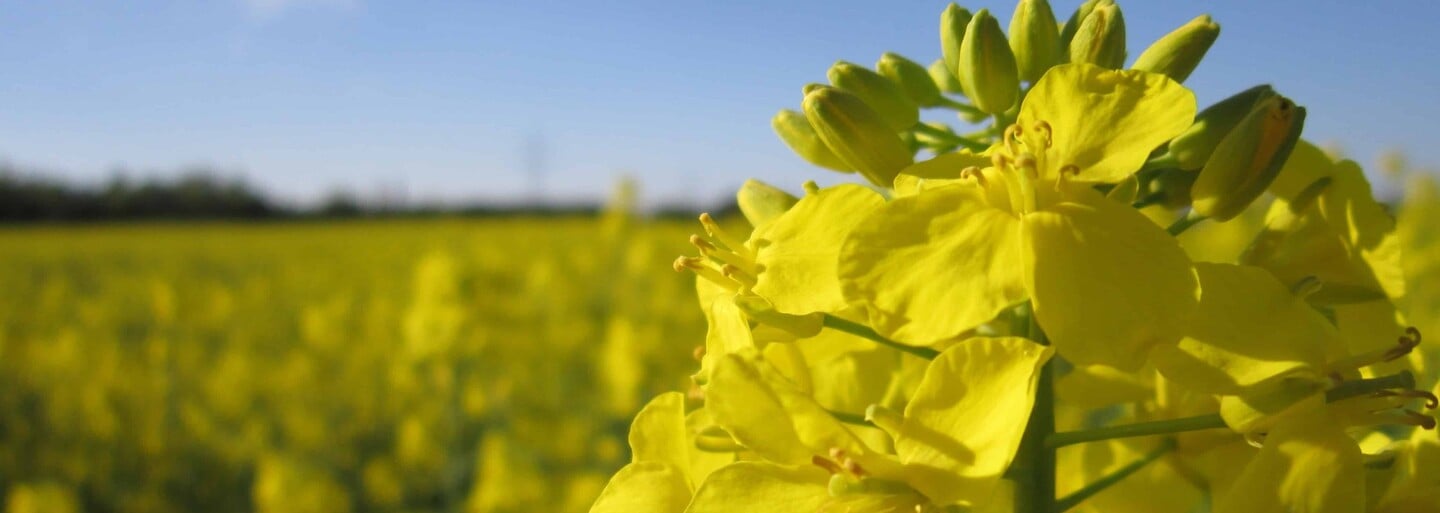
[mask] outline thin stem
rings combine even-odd
[[[1018,513],[1048,513],[1053,511],[1055,500],[1056,450],[1045,445],[1045,440],[1054,433],[1054,408],[1053,375],[1056,360],[1052,358],[1043,365],[1038,376],[1035,400],[1013,464],[1007,473],[1007,478],[1015,483],[1014,497],[1015,503],[1014,511]],[[1048,341],[1043,331],[1035,320],[1032,309],[1028,303],[1017,312],[1024,322],[1027,337],[1042,345],[1048,345]]]
[[[1055,433],[1045,439],[1046,447],[1056,448],[1079,443],[1120,438],[1168,434],[1190,431],[1221,428],[1228,427],[1218,413],[1191,417],[1138,423],[1084,430]]]
[[[1151,193],[1136,200],[1131,206],[1136,209],[1142,209],[1152,205],[1158,204],[1166,200],[1167,196],[1163,193],[1155,192],[1157,193]]]
[[[1168,438],[1161,446],[1143,456],[1139,459],[1091,483],[1059,500],[1051,511],[1055,513],[1062,513],[1137,472],[1175,448],[1175,442]]]
[[[946,142],[957,144],[973,151],[984,151],[988,149],[988,145],[958,135],[951,132],[933,127],[923,122],[915,124],[913,128],[917,133],[924,134]]]
[[[823,318],[823,326],[864,338],[900,351],[927,359],[934,359],[940,353],[930,348],[911,346],[899,343],[882,336],[867,326],[840,318],[830,314],[825,314]]]
[[[1208,218],[1207,216],[1201,215],[1192,212],[1185,217],[1175,222],[1166,229],[1173,236],[1177,236],[1189,229],[1191,227]]]
[[[829,414],[838,420],[843,423],[857,425],[868,426],[873,427],[874,425],[866,419],[864,415],[844,412],[826,409]]]

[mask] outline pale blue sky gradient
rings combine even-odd
[[[621,172],[638,177],[648,197],[709,203],[727,194],[746,177],[760,177],[793,190],[810,177],[829,183],[845,178],[805,164],[774,137],[768,121],[778,108],[798,106],[802,84],[824,80],[825,69],[838,58],[870,65],[887,49],[926,63],[939,56],[938,19],[945,2],[909,2],[897,7],[849,1],[765,2],[549,2],[325,0],[254,0],[0,1],[0,160],[85,181],[99,180],[120,166],[142,175],[202,162],[235,171],[279,196],[304,201],[342,185],[363,193],[402,183],[412,199],[515,198],[527,194],[524,144],[537,135],[545,142],[546,189],[553,198],[602,197]],[[1440,120],[1440,44],[1432,34],[1440,13],[1440,1],[1177,1],[1123,0],[1132,57],[1157,37],[1201,13],[1210,12],[1224,28],[1208,59],[1188,81],[1204,105],[1256,83],[1269,82],[1310,110],[1305,135],[1320,142],[1336,140],[1367,165],[1384,148],[1402,148],[1418,165],[1440,165],[1436,128]],[[1005,24],[1014,2],[988,5]],[[1062,21],[1079,0],[1053,3]]]

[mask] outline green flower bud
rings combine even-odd
[[[907,98],[897,85],[879,74],[864,67],[843,61],[838,61],[827,71],[827,77],[834,86],[858,97],[879,114],[893,131],[905,130],[915,125],[919,120],[918,106]]]
[[[1151,194],[1156,194],[1163,198],[1161,204],[1170,209],[1177,209],[1190,206],[1191,200],[1191,189],[1198,175],[1198,171],[1177,169],[1163,169],[1149,183],[1149,190]]]
[[[1274,95],[1260,101],[1252,110],[1220,143],[1201,171],[1192,189],[1193,208],[1195,212],[1223,222],[1238,214],[1263,193],[1274,179],[1289,156],[1302,131],[1306,112],[1285,97]]]
[[[900,55],[890,52],[885,52],[875,65],[878,73],[898,86],[908,99],[921,106],[932,107],[940,104],[942,99],[939,89],[927,70],[922,66]]]
[[[754,179],[748,179],[737,192],[736,200],[738,208],[751,225],[758,227],[781,215],[799,201],[796,197],[778,188]]]
[[[901,170],[913,163],[913,154],[897,134],[887,126],[882,117],[857,96],[834,87],[824,87],[807,94],[802,105],[807,119],[825,145],[850,167],[857,170],[875,185],[883,187],[892,187],[894,178]]]
[[[961,69],[959,64],[961,48],[968,25],[973,17],[970,11],[951,2],[946,8],[941,17],[940,31],[943,61],[952,75],[958,77]]]
[[[802,97],[819,88],[826,87],[830,87],[824,84],[816,83],[808,83],[802,87]]]
[[[1164,74],[1179,82],[1183,82],[1199,64],[1220,33],[1220,26],[1208,15],[1201,15],[1159,39],[1144,51],[1133,64],[1132,69]]]
[[[1064,62],[1068,62],[1069,57],[1068,50],[1080,26],[1084,20],[1095,7],[1104,3],[1113,3],[1113,0],[1086,0],[1072,13],[1061,30],[1059,42],[1061,51],[1061,57]]]
[[[1020,0],[1011,19],[1009,30],[1009,43],[1015,57],[1021,79],[1034,84],[1051,67],[1059,63],[1061,59],[1060,37],[1053,11],[1046,0]]]
[[[985,9],[980,9],[971,20],[960,50],[960,71],[957,75],[967,95],[978,109],[988,113],[1001,114],[1017,103],[1019,88],[1019,78],[1015,57],[996,19]]]
[[[1125,25],[1119,6],[1112,3],[1103,3],[1094,7],[1080,24],[1068,48],[1070,62],[1081,63],[1089,63],[1111,69],[1122,69],[1126,58]]]
[[[854,172],[854,168],[848,165],[824,144],[804,114],[783,108],[772,119],[772,127],[785,144],[805,160],[819,167],[841,172]]]
[[[1262,99],[1274,95],[1274,90],[1268,85],[1260,85],[1248,89],[1207,107],[1197,115],[1195,122],[1180,135],[1171,141],[1168,147],[1169,154],[1174,157],[1179,168],[1187,170],[1198,170],[1204,165],[1224,137],[1250,113],[1254,105]]]
[[[933,82],[937,85],[939,89],[947,93],[956,94],[963,94],[962,86],[943,59],[938,59],[929,66],[928,71]]]

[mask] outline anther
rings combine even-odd
[[[831,474],[838,474],[843,472],[842,468],[834,462],[821,456],[816,455],[812,457],[812,463],[824,469]]]
[[[740,284],[733,279],[729,278],[713,268],[705,264],[705,259],[698,257],[692,257],[680,256],[673,262],[672,267],[677,272],[691,271],[703,278],[732,291],[738,290]]]
[[[1411,326],[1406,329],[1406,335],[1398,337],[1397,346],[1393,347],[1385,352],[1384,361],[1392,361],[1408,355],[1415,348],[1421,343],[1421,334],[1417,328]]]
[[[847,458],[842,461],[842,467],[853,476],[862,477],[866,474],[865,470],[856,462],[853,459]]]
[[[697,361],[702,361],[707,351],[705,345],[697,345],[692,352],[692,357]]]
[[[1440,399],[1434,394],[1428,391],[1420,390],[1381,390],[1372,394],[1376,397],[1396,397],[1408,399],[1413,398],[1424,400],[1424,405],[1426,409],[1435,409],[1440,406]]]
[[[697,234],[692,234],[689,239],[689,242],[693,245],[703,254],[717,250],[718,248]]]
[[[1021,135],[1021,129],[1019,124],[1012,124],[1006,128],[1003,134],[1003,142],[1007,150],[1012,154],[1017,154],[1019,153],[1016,147],[1018,139]]]
[[[1080,171],[1079,167],[1073,164],[1066,164],[1059,169],[1059,172],[1062,177],[1073,177],[1078,176]]]
[[[963,178],[973,178],[982,187],[988,187],[988,183],[983,173],[982,169],[976,166],[972,166],[962,169],[960,176]]]
[[[744,243],[735,239],[725,232],[709,213],[703,213],[699,215],[699,221],[707,234],[714,238],[718,245],[736,252],[741,252],[746,251]]]
[[[1410,410],[1400,410],[1406,419],[1402,423],[1418,426],[1426,430],[1432,430],[1436,428],[1437,423],[1434,417]]]
[[[1049,123],[1043,120],[1039,120],[1034,123],[1033,128],[1043,133],[1044,147],[1048,149],[1053,145],[1052,129]]]

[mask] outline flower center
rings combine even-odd
[[[1037,120],[1027,126],[1020,123],[1011,124],[1004,132],[1002,144],[991,152],[991,162],[1006,191],[1011,207],[1022,214],[1035,211],[1040,206],[1037,194],[1037,183],[1046,180],[1054,180],[1056,188],[1063,179],[1078,172],[1078,167],[1072,164],[1058,166],[1059,174],[1045,172],[1053,164],[1049,161],[1055,157],[1049,150],[1053,145],[1053,133],[1051,125],[1047,121]],[[972,168],[964,171],[961,175],[975,177],[980,185],[987,188],[991,186],[979,169]]]

